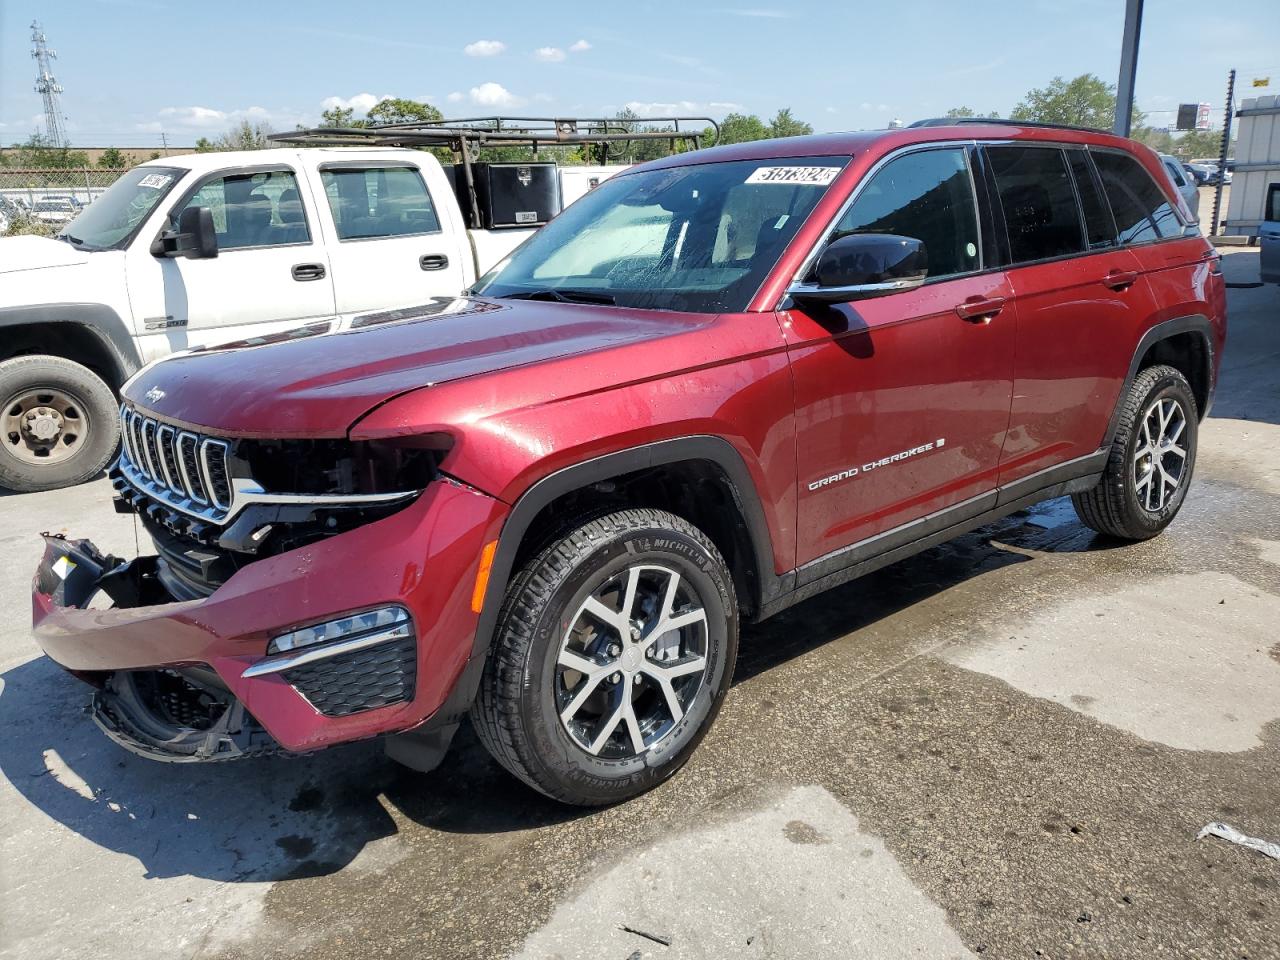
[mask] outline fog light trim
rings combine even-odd
[[[308,663],[388,642],[407,638],[413,635],[412,621],[407,610],[399,606],[387,606],[335,619],[274,637],[267,648],[268,658],[251,665],[242,676],[248,678],[283,672]]]

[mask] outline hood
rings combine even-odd
[[[355,318],[349,330],[328,333],[325,324],[313,324],[280,334],[177,355],[143,369],[123,391],[129,400],[163,418],[224,435],[280,438],[345,436],[352,424],[376,405],[408,392],[455,380],[685,332],[714,320],[713,316],[574,304],[456,298],[419,307]]]
[[[4,273],[43,268],[79,265],[88,262],[89,252],[77,250],[69,243],[39,236],[0,237],[0,273]]]

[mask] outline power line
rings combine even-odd
[[[32,34],[31,39],[34,45],[30,55],[37,61],[37,72],[34,90],[42,96],[45,118],[46,138],[53,147],[64,148],[68,146],[59,97],[64,90],[52,74],[51,61],[57,58],[56,52],[48,48],[45,36],[38,21],[33,21],[31,25]]]

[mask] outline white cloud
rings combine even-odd
[[[470,97],[473,103],[483,106],[506,107],[518,106],[524,102],[522,98],[516,96],[499,84],[494,82],[486,82],[470,89]]]
[[[359,115],[366,114],[374,106],[383,100],[392,99],[392,95],[385,94],[378,96],[368,93],[360,93],[348,98],[333,96],[327,97],[320,103],[323,110],[343,109],[342,110],[350,109]]]
[[[536,59],[545,62],[559,62],[564,60],[566,56],[564,51],[555,47],[543,47],[535,50],[534,55]]]
[[[734,102],[716,102],[712,101],[707,105],[711,110],[715,111],[734,112],[744,110],[744,105]]]
[[[461,103],[465,98],[465,94],[459,91],[453,91],[447,95],[446,100],[451,103]]]
[[[838,113],[837,108],[829,106],[823,109],[825,112],[831,114]]]
[[[301,123],[312,122],[314,118],[289,110],[272,110],[258,105],[226,110],[196,105],[192,106],[170,106],[157,111],[155,120],[135,124],[135,129],[147,133],[171,132],[180,134],[189,133],[195,135],[212,132],[222,132],[243,121],[255,124],[263,124],[274,129],[286,129]]]
[[[584,52],[592,49],[592,44],[583,38],[574,43],[569,47],[569,51],[575,53]]]
[[[646,118],[658,116],[667,116],[684,113],[691,113],[702,108],[695,102],[689,101],[667,102],[648,102],[630,101],[625,104],[625,108],[642,118]]]
[[[490,57],[499,55],[506,50],[506,45],[503,41],[489,40],[478,40],[464,46],[464,53],[469,56],[476,57]]]

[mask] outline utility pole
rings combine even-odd
[[[1210,226],[1210,236],[1217,235],[1219,228],[1219,218],[1226,171],[1226,165],[1230,144],[1232,123],[1234,111],[1234,86],[1237,72],[1233,68],[1229,73],[1226,101],[1223,122],[1223,130],[1218,169],[1218,179],[1216,184],[1212,218]]]
[[[1113,132],[1117,135],[1126,137],[1130,136],[1135,81],[1143,6],[1144,0],[1126,0],[1126,12],[1121,54]]]
[[[51,61],[56,59],[56,52],[47,47],[46,38],[37,20],[31,24],[33,48],[30,55],[37,61],[37,71],[35,91],[42,95],[45,119],[46,137],[52,147],[63,148],[68,146],[59,99],[63,89],[52,74]]]
[[[162,141],[162,145],[165,157],[168,157],[169,153],[168,151],[167,136],[165,132],[161,131],[160,136]]]

